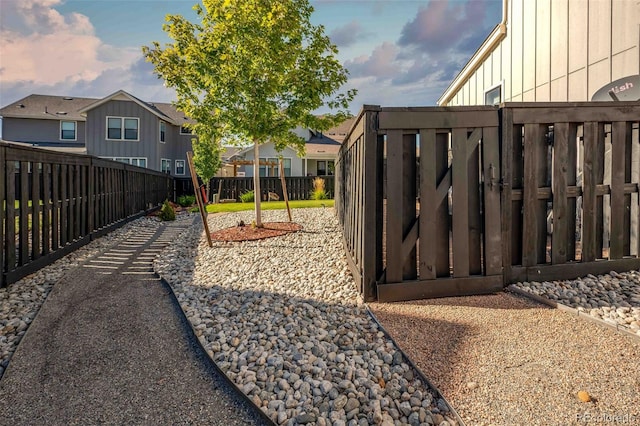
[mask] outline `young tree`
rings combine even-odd
[[[210,200],[210,181],[221,167],[220,151],[221,147],[215,140],[213,137],[192,138],[192,144],[194,155],[193,160],[196,173],[206,185],[206,191],[207,199]]]
[[[174,41],[163,48],[155,41],[152,47],[142,47],[146,59],[154,64],[156,74],[165,80],[168,86],[175,88],[177,95],[176,106],[201,125],[216,128],[225,127],[224,131],[254,143],[254,183],[256,206],[256,224],[261,227],[259,170],[259,146],[272,140],[279,152],[289,145],[303,155],[305,147],[304,141],[291,131],[298,126],[323,131],[346,118],[348,105],[355,95],[355,90],[338,93],[339,88],[347,81],[347,73],[336,57],[337,49],[324,33],[324,27],[311,25],[310,19],[313,9],[307,0],[203,0],[203,6],[194,6],[199,22],[193,23],[178,15],[168,15],[163,28]],[[333,112],[319,116],[311,113],[325,105]]]

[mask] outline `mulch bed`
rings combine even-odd
[[[249,225],[244,225],[227,228],[210,233],[212,240],[229,242],[236,241],[246,241],[259,240],[284,235],[292,232],[296,232],[302,229],[302,225],[292,222],[263,222],[263,227],[260,228]]]

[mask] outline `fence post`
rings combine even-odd
[[[378,106],[368,106],[365,113],[364,142],[365,146],[364,157],[364,168],[363,190],[364,194],[363,213],[364,224],[362,237],[363,241],[362,274],[363,298],[367,301],[377,300],[377,281],[382,270],[382,230],[383,210],[382,187],[383,147],[382,138],[378,134],[378,113],[382,109]]]
[[[5,206],[0,206],[0,241],[2,249],[0,251],[0,289],[6,285],[5,280],[5,251],[8,250],[8,244],[5,243],[5,234],[4,230],[5,216]],[[7,171],[6,156],[6,147],[0,145],[0,200],[7,200],[6,195],[6,180],[5,176]]]

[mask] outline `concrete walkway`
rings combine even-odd
[[[164,224],[157,230],[141,231],[137,237],[95,256],[67,274],[54,288],[21,342],[0,383],[0,425],[132,424],[171,425],[191,424],[213,425],[266,424],[257,411],[242,399],[209,362],[207,356],[200,348],[170,290],[152,272],[153,257],[187,226],[187,222]]]

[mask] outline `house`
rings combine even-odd
[[[640,1],[634,0],[503,0],[503,18],[437,101],[439,106],[496,104],[502,102],[527,102],[611,100],[610,91],[618,100],[639,100],[640,93]]]
[[[305,154],[302,158],[297,155],[296,151],[288,147],[280,153],[276,152],[273,142],[269,142],[260,146],[260,177],[279,176],[279,169],[276,165],[280,154],[283,159],[283,167],[285,176],[329,176],[334,174],[335,160],[342,143],[353,123],[354,118],[349,118],[338,125],[324,132],[320,132],[302,128],[298,128],[293,131],[305,140]],[[253,168],[251,164],[254,159],[254,149],[252,145],[236,152],[230,162],[237,165],[237,173],[246,176],[253,176]]]
[[[31,95],[0,109],[3,137],[6,141],[59,150],[67,149],[167,173],[182,181],[181,186],[190,185],[186,153],[192,150],[191,140],[193,136],[187,126],[190,120],[171,104],[146,102],[124,91],[120,90],[101,99],[40,95]],[[293,149],[287,148],[283,151],[285,176],[320,176],[333,174],[335,158],[342,142],[353,121],[348,120],[324,134],[301,128],[295,129],[296,134],[307,141],[305,157],[299,158]],[[253,159],[253,148],[228,148],[222,154],[223,166],[217,176],[253,176],[253,169],[249,165]],[[261,146],[261,159],[266,164],[261,167],[261,176],[279,176],[278,168],[273,166],[279,159],[272,142]]]
[[[78,111],[87,117],[86,134],[86,146],[88,154],[157,170],[170,174],[178,178],[189,177],[188,173],[186,153],[192,150],[191,141],[193,137],[186,127],[190,120],[168,103],[151,103],[145,102],[124,91],[121,90],[82,108]]]
[[[91,155],[165,172],[177,177],[189,178],[186,163],[186,152],[191,150],[192,133],[184,126],[190,121],[170,104],[145,102],[121,90],[102,99],[69,97],[65,96],[31,95],[0,109],[3,140],[44,148],[60,150],[70,149]]]
[[[85,133],[86,117],[78,111],[97,99],[41,95],[31,95],[0,109],[0,115],[2,119],[2,137],[5,141],[32,145],[38,147],[81,153],[85,153]]]

